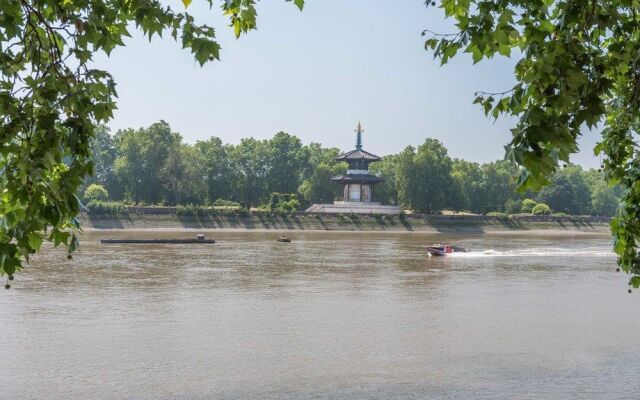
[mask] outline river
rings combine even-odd
[[[405,233],[291,232],[292,243],[276,243],[277,232],[208,232],[218,243],[211,245],[101,245],[100,237],[187,237],[186,232],[89,232],[83,235],[80,252],[68,261],[62,251],[48,248],[17,276],[12,289],[0,291],[0,399],[346,399],[637,399],[640,395],[639,293],[627,294],[626,275],[616,272],[610,237],[594,235],[562,236],[526,234],[460,235]],[[423,246],[437,241],[459,243],[473,251],[450,257],[427,257]]]

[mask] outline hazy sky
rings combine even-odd
[[[442,68],[424,48],[424,39],[420,34],[424,28],[440,31],[451,31],[450,22],[445,22],[439,8],[424,8],[424,0],[394,0],[394,7],[387,0],[308,0],[303,13],[291,4],[276,0],[264,0],[258,4],[258,29],[236,40],[217,7],[210,11],[203,0],[194,0],[188,11],[201,20],[214,26],[222,48],[220,62],[212,62],[201,68],[191,54],[169,37],[151,42],[137,34],[127,41],[127,46],[113,52],[111,57],[96,59],[98,66],[111,70],[118,84],[119,108],[111,125],[112,129],[146,126],[161,119],[166,121],[190,143],[216,135],[226,142],[237,143],[242,137],[268,138],[280,130],[297,135],[306,143],[316,142],[345,149],[354,147],[354,129],[359,119],[365,129],[364,148],[380,155],[397,152],[409,144],[418,145],[427,137],[437,138],[447,146],[451,156],[481,162],[492,161],[503,157],[513,121],[506,119],[492,120],[485,117],[479,106],[472,104],[476,90],[503,91],[513,85],[512,60],[498,59],[473,66],[468,56],[459,57]],[[586,132],[575,161],[589,167],[599,164],[591,152],[599,134]],[[181,7],[181,0],[169,0],[176,9]]]

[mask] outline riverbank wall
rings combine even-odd
[[[107,214],[81,213],[79,219],[83,228],[88,230],[149,229],[175,230],[186,229],[214,230],[219,229],[268,230],[384,231],[449,232],[477,233],[503,231],[536,231],[540,230],[578,232],[608,233],[610,218],[606,217],[576,216],[534,216],[526,215],[512,216],[436,215],[418,214],[394,216],[297,213],[226,213],[207,215],[181,215],[160,210],[138,208],[137,211],[118,214]]]

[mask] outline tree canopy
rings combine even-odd
[[[636,140],[640,113],[640,18],[640,2],[628,0],[605,1],[541,0],[443,0],[438,3],[447,17],[454,20],[457,32],[442,33],[425,30],[426,39],[425,45],[444,65],[461,51],[470,54],[474,63],[497,56],[514,57],[517,61],[514,69],[515,85],[508,91],[497,93],[478,93],[475,101],[483,106],[486,113],[496,118],[502,115],[512,115],[518,120],[512,131],[513,137],[507,148],[507,157],[524,168],[518,182],[520,190],[537,189],[549,182],[560,162],[568,162],[570,155],[578,150],[577,139],[585,128],[601,128],[602,139],[595,148],[595,153],[603,156],[603,170],[610,185],[620,184],[623,189],[622,204],[612,222],[612,229],[615,239],[614,247],[620,267],[630,275],[630,285],[640,287],[640,259],[637,254],[640,234],[640,159]],[[435,6],[436,2],[427,2],[427,6]]]

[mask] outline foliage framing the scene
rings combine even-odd
[[[96,124],[110,119],[115,108],[116,86],[109,72],[92,68],[91,61],[94,55],[100,53],[110,54],[115,48],[123,45],[131,27],[142,31],[149,39],[168,33],[191,52],[200,65],[219,58],[219,47],[212,27],[200,24],[186,11],[178,12],[156,0],[1,0],[0,5],[0,182],[0,275],[7,274],[11,280],[15,271],[47,240],[56,245],[65,245],[71,254],[78,246],[76,234],[79,225],[75,218],[81,205],[75,193],[86,176],[92,174],[94,166],[91,160],[90,140],[94,137]],[[220,4],[237,37],[256,27],[255,0],[223,0]],[[293,0],[296,6],[302,10],[304,0]],[[182,0],[186,9],[192,0]],[[214,0],[206,0],[210,7],[215,6]]]
[[[602,128],[602,141],[596,145],[595,154],[603,156],[603,169],[610,184],[620,184],[624,190],[621,206],[611,224],[614,237],[614,247],[620,267],[630,275],[630,286],[640,287],[640,262],[637,249],[640,236],[640,159],[636,141],[640,112],[640,3],[636,0],[599,1],[551,0],[442,0],[439,4],[447,17],[455,20],[457,31],[452,33],[422,32],[428,37],[424,46],[445,64],[461,50],[470,54],[474,63],[499,55],[517,58],[514,72],[516,83],[510,90],[500,93],[478,93],[475,101],[483,106],[486,113],[497,119],[500,115],[513,115],[518,121],[512,132],[513,138],[507,147],[507,156],[524,168],[518,184],[521,189],[537,189],[546,184],[560,162],[568,162],[570,155],[578,150],[576,141],[584,128]]]

